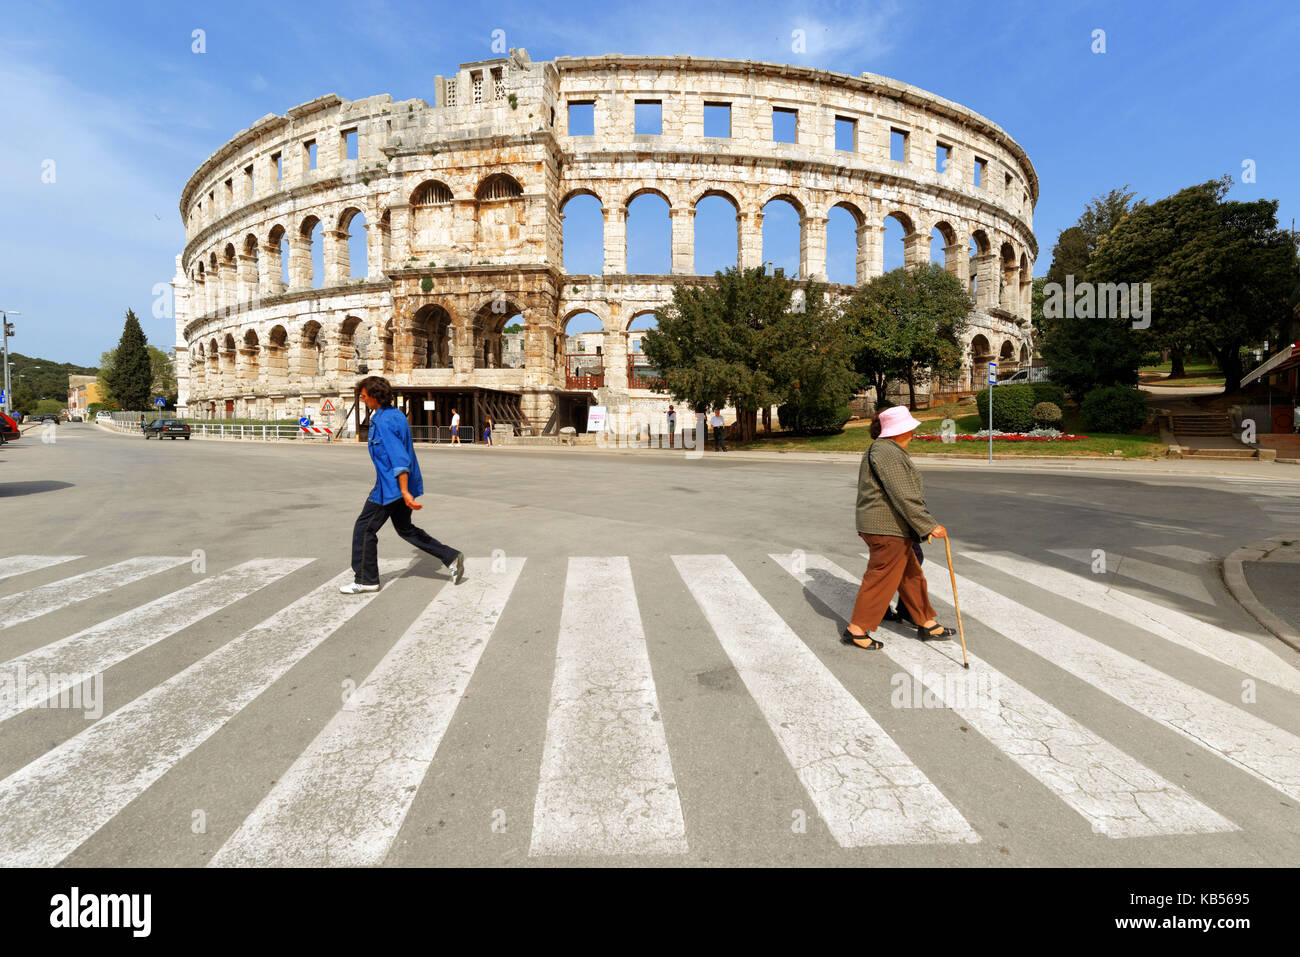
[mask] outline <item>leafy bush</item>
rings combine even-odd
[[[1031,411],[1035,424],[1040,428],[1045,426],[1050,427],[1060,422],[1062,417],[1061,409],[1057,404],[1044,401],[1036,404]]]
[[[997,386],[993,406],[993,429],[1008,432],[1025,432],[1035,425],[1034,409],[1036,404],[1051,403],[1058,407],[1065,402],[1062,387],[1049,383],[1024,384]],[[988,391],[986,387],[977,394],[976,403],[981,422],[988,424]]]
[[[1111,433],[1125,433],[1137,431],[1147,421],[1148,407],[1141,393],[1135,389],[1122,386],[1108,386],[1094,389],[1086,394],[1081,405],[1081,413],[1086,427],[1091,431]]]
[[[778,408],[778,416],[780,424],[798,434],[804,435],[821,434],[836,434],[842,431],[844,424],[850,419],[851,411],[848,404],[838,404],[829,402],[803,404],[789,403],[782,405]]]

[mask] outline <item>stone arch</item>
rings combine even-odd
[[[565,273],[599,275],[604,271],[604,206],[598,194],[592,189],[581,187],[569,191],[560,205],[561,222],[562,264]]]
[[[452,191],[448,185],[440,180],[431,179],[422,181],[411,193],[409,197],[409,204],[414,207],[419,206],[430,206],[448,204],[452,202],[454,197]]]
[[[774,269],[782,269],[787,276],[803,278],[801,269],[807,224],[806,207],[794,194],[783,188],[771,190],[759,206],[761,249],[761,258],[765,269],[769,263]]]
[[[520,236],[523,230],[525,209],[522,187],[515,178],[506,173],[495,173],[482,180],[475,192],[476,242],[479,248],[508,253],[520,249]]]
[[[1000,247],[999,254],[1001,269],[998,303],[1002,308],[1014,313],[1018,311],[1019,296],[1018,261],[1014,246],[1009,242],[1003,242]]]
[[[657,316],[655,308],[643,308],[633,313],[627,323],[625,331],[627,335],[629,356],[641,353],[639,344],[645,330],[657,327]],[[641,329],[636,328],[639,321],[641,325]]]
[[[517,303],[508,299],[493,298],[483,305],[475,313],[471,328],[471,345],[474,368],[504,368],[503,337],[505,326],[514,319],[522,317],[527,324],[526,310]]]
[[[702,200],[712,197],[719,197],[726,200],[731,204],[738,216],[741,210],[741,203],[738,197],[725,188],[711,186],[703,189],[690,201],[690,208],[696,209]]]
[[[643,185],[636,189],[626,197],[623,205],[628,209],[636,198],[648,195],[654,195],[659,197],[666,203],[670,210],[675,206],[672,197],[663,189],[657,186]]]
[[[449,309],[438,303],[429,303],[420,307],[413,316],[411,322],[411,368],[416,369],[435,369],[452,367],[453,356],[452,341],[454,334],[454,321]]]
[[[739,266],[741,261],[740,245],[741,200],[726,189],[710,187],[699,192],[691,202],[691,218],[692,271],[697,275],[711,275],[726,268]],[[734,256],[729,258],[724,251],[729,247],[734,250]]]
[[[968,245],[969,277],[968,289],[969,293],[978,302],[982,304],[985,300],[985,291],[981,284],[988,282],[988,273],[985,268],[985,263],[991,251],[991,243],[987,234],[983,229],[975,229],[971,233]]]
[[[807,215],[808,204],[798,196],[796,192],[785,186],[769,188],[761,197],[757,205],[760,211],[774,201],[784,201],[794,208],[801,220]]]
[[[563,349],[557,349],[557,355],[562,357],[567,389],[597,389],[605,386],[608,360],[606,345],[610,331],[610,323],[607,319],[586,308],[570,309],[559,324],[557,335],[564,344]],[[576,319],[581,319],[579,326],[590,326],[594,319],[597,329],[583,328],[570,329],[570,324]]]
[[[641,186],[630,195],[625,203],[626,213],[626,272],[630,274],[666,274],[671,272],[672,260],[672,201],[666,193],[657,187]]]
[[[259,376],[260,342],[255,329],[249,327],[243,334],[238,353],[238,391],[243,392],[252,391],[256,386]]]
[[[314,214],[309,214],[300,221],[296,236],[296,242],[290,248],[291,261],[289,273],[291,289],[321,288],[324,283],[323,252],[322,243],[317,240],[317,232],[323,233],[322,223],[320,218]],[[318,265],[317,259],[322,260]]]
[[[1032,270],[1026,253],[1022,251],[1019,263],[1019,313],[1022,318],[1027,318],[1032,301]]]
[[[881,232],[881,252],[880,267],[883,272],[888,272],[901,266],[909,267],[915,264],[915,247],[918,236],[913,218],[901,209],[894,208],[882,217]],[[897,243],[901,248],[896,262],[890,252],[890,243]]]
[[[309,320],[304,323],[299,337],[297,373],[300,378],[310,378],[324,374],[325,368],[325,339],[321,323],[315,320]]]
[[[840,200],[827,209],[825,227],[826,241],[825,273],[828,281],[852,285],[864,281],[864,264],[862,260],[865,216],[855,204],[846,200]]]
[[[563,196],[559,204],[561,212],[568,203],[575,198],[581,196],[587,196],[596,199],[603,207],[604,203],[602,198],[598,192],[593,187],[587,186],[577,186],[569,189]]]
[[[355,206],[347,206],[336,218],[337,268],[340,279],[366,278],[368,271],[368,249],[367,242],[369,227],[367,217],[361,209]],[[353,228],[359,222],[362,232],[353,236]]]
[[[523,187],[515,177],[507,173],[501,172],[492,174],[483,179],[475,191],[475,199],[481,201],[491,201],[515,199],[523,195]]]
[[[969,348],[969,355],[973,369],[993,359],[993,351],[986,336],[980,332],[971,337]]]
[[[346,315],[340,324],[338,331],[338,372],[345,375],[359,373],[361,365],[365,362],[367,342],[362,318],[354,315]]]
[[[959,252],[957,230],[946,220],[939,220],[932,226],[929,237],[929,262],[943,265],[946,271],[960,277],[961,258]]]

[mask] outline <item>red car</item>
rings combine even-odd
[[[3,412],[0,412],[0,440],[7,441],[15,440],[20,438],[21,434],[17,424],[13,419]]]

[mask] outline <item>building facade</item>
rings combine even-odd
[[[197,417],[298,415],[330,399],[350,406],[358,377],[381,373],[392,381],[415,424],[439,425],[449,404],[544,433],[572,423],[592,403],[635,412],[657,412],[669,402],[637,368],[634,322],[668,301],[674,284],[712,282],[694,273],[694,218],[699,202],[719,196],[735,211],[737,264],[762,265],[764,208],[782,200],[798,213],[800,277],[825,278],[828,216],[842,208],[855,223],[856,283],[881,273],[886,219],[901,224],[906,265],[930,262],[933,236],[941,237],[943,266],[966,283],[977,305],[966,340],[967,366],[954,389],[969,388],[988,358],[1012,365],[1027,358],[1037,176],[1023,149],[994,123],[960,105],[891,79],[748,61],[610,55],[533,63],[522,49],[504,58],[462,65],[454,76],[434,78],[434,104],[377,96],[350,102],[328,95],[256,122],[216,151],[190,178],[180,200],[187,235],[174,282],[179,411]],[[668,204],[672,260],[668,274],[629,274],[627,267],[627,206],[646,193]],[[570,274],[564,264],[565,206],[582,195],[596,197],[603,217],[603,260],[599,274]],[[600,375],[592,378],[589,347],[577,376],[567,354],[566,324],[581,312],[600,319]],[[724,110],[726,135],[704,135],[704,109]],[[636,131],[642,109],[655,111],[658,132]],[[364,235],[365,271],[350,257]],[[521,348],[503,330],[516,323],[522,327]],[[570,118],[581,116],[592,125],[570,130]],[[431,412],[418,400],[440,398]]]

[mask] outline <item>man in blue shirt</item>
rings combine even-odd
[[[406,417],[392,405],[393,391],[386,378],[371,376],[361,381],[360,399],[371,412],[368,437],[369,453],[376,468],[377,480],[354,527],[352,560],[355,582],[339,589],[346,594],[379,591],[377,532],[389,518],[401,538],[436,557],[450,568],[454,584],[460,584],[464,577],[464,557],[462,552],[441,543],[411,523],[411,512],[424,507],[414,501],[424,491]]]

